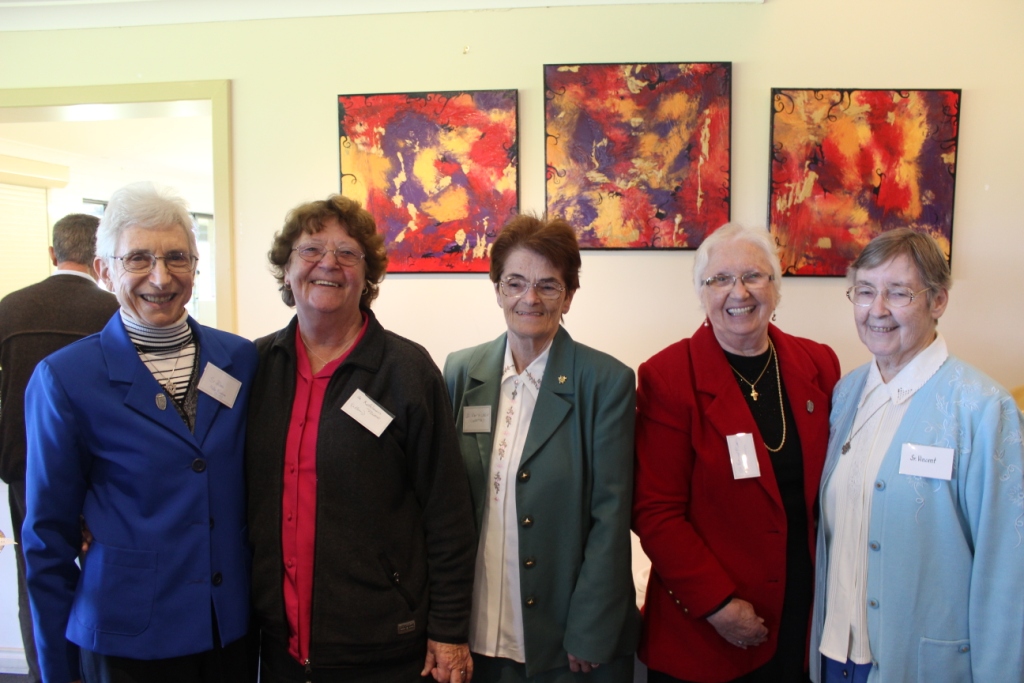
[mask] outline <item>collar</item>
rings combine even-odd
[[[878,385],[882,386],[894,404],[900,404],[909,400],[938,370],[949,356],[947,346],[941,334],[937,334],[935,339],[930,345],[920,352],[887,384],[883,382],[876,362],[871,363],[862,396],[862,402]]]
[[[57,269],[49,276],[51,277],[59,275],[74,275],[88,280],[94,284],[98,284],[89,274],[80,271],[67,269]]]
[[[506,338],[504,361],[501,380],[502,384],[514,378],[525,378],[524,384],[535,397],[541,385],[551,349],[551,342],[549,342],[543,351],[526,367],[522,373],[516,373],[515,365],[510,346]]]

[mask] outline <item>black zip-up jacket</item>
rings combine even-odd
[[[383,329],[371,311],[363,311],[370,317],[364,337],[335,372],[328,385],[320,417],[317,447],[317,501],[310,659],[312,667],[354,666],[425,655],[425,638],[448,643],[467,643],[476,547],[476,536],[467,477],[457,441],[450,400],[439,370],[423,347]],[[297,317],[284,329],[257,341],[261,361],[251,396],[246,448],[250,539],[253,545],[253,612],[263,633],[286,645],[289,632],[284,609],[281,528],[284,452],[295,390]],[[340,409],[358,388],[395,417],[379,438]]]

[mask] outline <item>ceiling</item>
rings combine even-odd
[[[765,0],[289,0],[285,2],[281,0],[0,0],[0,31],[21,31],[109,27],[285,18],[369,14],[408,13],[436,11],[484,10],[535,7],[601,5],[715,3],[761,3]]]

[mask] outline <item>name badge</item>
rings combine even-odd
[[[350,416],[376,436],[379,437],[395,417],[367,395],[361,389],[357,389],[343,406],[341,410]]]
[[[727,435],[727,442],[733,471],[734,479],[756,478],[760,476],[759,462],[757,458],[753,435],[749,433],[739,433],[734,435]]]
[[[491,406],[463,406],[463,433],[489,433],[491,430]]]
[[[207,394],[227,407],[232,408],[242,385],[240,381],[214,365],[208,362],[205,367],[197,386],[199,390]]]
[[[899,473],[907,475],[944,480],[951,480],[954,455],[954,449],[920,445],[905,442],[902,447]]]

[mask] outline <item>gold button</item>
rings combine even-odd
[[[532,597],[528,597],[525,601],[525,605],[528,607],[532,607],[535,606],[536,602],[535,598],[531,596]]]
[[[529,470],[525,469],[520,472],[519,477],[520,481],[525,482],[529,480],[531,476]]]
[[[521,523],[523,527],[527,528],[532,527],[533,523],[533,518],[527,515],[522,518]]]
[[[535,558],[531,557],[529,557],[524,560],[524,566],[527,568],[531,568],[535,567],[536,563],[536,562]]]

